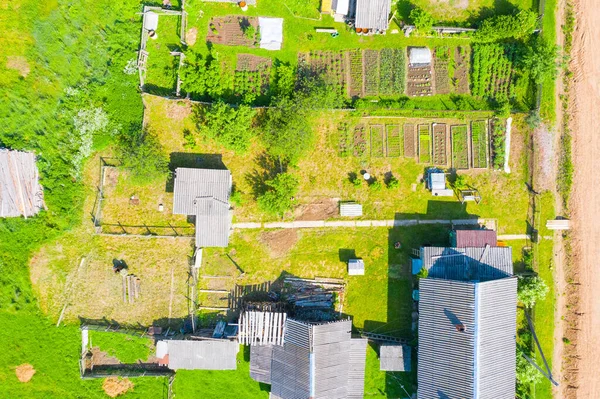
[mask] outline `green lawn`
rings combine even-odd
[[[556,121],[556,101],[555,90],[556,80],[554,77],[543,82],[543,87],[540,108],[540,114],[543,118],[545,120],[552,124]],[[542,20],[542,35],[548,42],[556,44],[557,40],[556,35],[556,10],[558,5],[557,0],[546,0],[544,14]]]
[[[518,7],[524,9],[534,9],[537,5],[537,0],[515,0],[497,1],[493,0],[445,1],[417,0],[398,0],[398,7],[400,18],[407,19],[412,5],[420,7],[430,12],[437,21],[444,23],[460,23],[468,25],[479,20],[483,17],[489,16],[495,14],[510,14]]]
[[[148,38],[147,45],[148,57],[146,78],[144,88],[146,91],[162,95],[174,95],[176,86],[177,70],[179,62],[179,57],[171,56],[170,51],[180,51],[182,46],[180,42],[179,34],[180,18],[176,16],[160,14],[157,32],[158,38],[154,39]]]

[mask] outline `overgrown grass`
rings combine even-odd
[[[510,14],[518,7],[525,9],[533,9],[537,4],[537,0],[509,0],[500,2],[492,0],[470,0],[465,8],[461,2],[432,2],[428,0],[399,0],[398,5],[400,16],[406,21],[411,3],[430,12],[436,20],[445,24],[456,24],[470,26],[485,17],[495,14]]]
[[[556,78],[547,78],[542,84],[543,88],[541,97],[540,110],[540,114],[542,118],[551,124],[555,123],[556,119]],[[557,0],[545,0],[545,9],[543,10],[542,27],[542,35],[549,43],[556,44],[556,16]]]
[[[108,332],[90,331],[89,336],[92,347],[97,347],[102,351],[106,352],[110,356],[117,358],[120,362],[129,364],[148,360],[148,357],[155,352],[153,343],[151,339],[132,336],[125,334]]]

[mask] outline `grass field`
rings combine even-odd
[[[457,22],[465,24],[473,23],[486,16],[493,14],[510,14],[518,7],[525,9],[534,9],[537,5],[537,0],[509,0],[505,1],[483,0],[457,1],[403,0],[398,0],[398,10],[402,18],[407,18],[410,11],[411,5],[420,7],[430,12],[437,21],[444,22]]]

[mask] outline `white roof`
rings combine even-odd
[[[351,275],[364,275],[364,261],[361,259],[350,259],[348,263],[348,274]]]
[[[158,26],[158,23],[159,15],[151,11],[149,11],[144,14],[144,28],[147,30],[156,30]]]
[[[283,18],[269,18],[259,17],[260,40],[260,47],[269,50],[280,50],[282,45],[283,37]]]
[[[431,190],[443,190],[446,188],[445,177],[445,173],[441,172],[434,172],[430,174],[431,182]]]
[[[431,64],[432,57],[430,49],[426,47],[412,47],[409,52],[409,63],[412,65],[427,64]]]
[[[338,0],[337,3],[335,11],[336,14],[345,15],[347,15],[349,11],[349,0]]]

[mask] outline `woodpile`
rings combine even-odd
[[[318,309],[322,308],[333,309],[336,304],[341,304],[345,286],[343,280],[339,279],[333,279],[317,278],[313,280],[287,277],[284,281],[286,288],[286,297],[288,301],[297,307],[304,308],[313,308]]]
[[[122,287],[123,303],[134,303],[135,300],[138,299],[141,292],[141,279],[133,274],[122,275]]]

